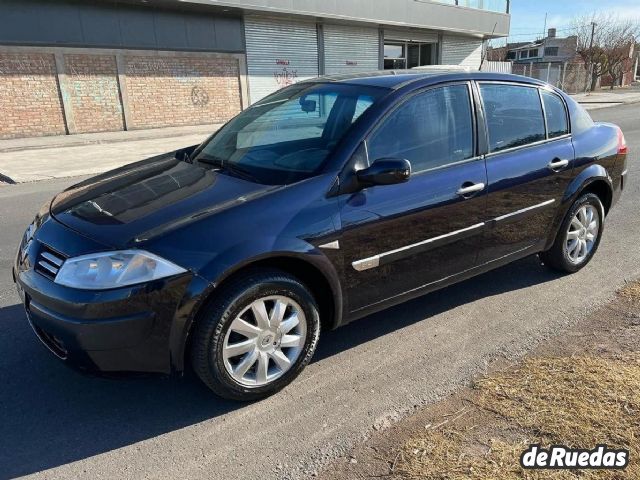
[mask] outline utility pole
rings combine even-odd
[[[591,38],[590,37],[589,58],[591,59],[590,66],[590,77],[588,80],[588,85],[590,88],[590,90],[593,90],[595,86],[594,83],[594,75],[593,48],[595,33],[595,29],[597,25],[593,20],[591,23],[592,27]]]
[[[547,24],[548,12],[546,12],[545,15],[544,26],[542,34],[542,39],[544,39],[546,38],[547,30]]]

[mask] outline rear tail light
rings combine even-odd
[[[628,152],[628,148],[625,137],[621,129],[619,127],[618,132],[618,154],[625,154],[625,156]]]

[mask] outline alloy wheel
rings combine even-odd
[[[600,227],[600,216],[598,211],[595,206],[587,204],[580,207],[569,224],[565,246],[565,251],[569,260],[574,264],[578,265],[585,261],[593,249],[597,240]]]
[[[304,347],[306,339],[307,324],[305,315],[300,305],[290,298],[283,296],[268,296],[254,301],[241,312],[232,322],[226,334],[223,345],[223,360],[227,373],[238,383],[247,387],[258,387],[266,385],[283,376],[297,361]]]

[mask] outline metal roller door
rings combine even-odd
[[[470,37],[452,36],[445,35],[443,38],[442,51],[442,64],[449,65],[460,65],[469,67],[473,69],[480,69],[482,54],[482,40]]]
[[[323,26],[324,33],[325,65],[325,73],[329,75],[347,73],[376,71],[379,67],[379,57],[380,47],[379,32],[377,28],[358,27],[345,25],[334,25],[328,24]]]
[[[384,36],[385,40],[391,40],[407,42],[430,43],[438,43],[438,34],[435,32],[425,31],[410,29],[390,29],[384,28]]]
[[[245,21],[245,28],[247,63],[250,100],[252,104],[274,91],[302,80],[318,76],[317,28],[315,23],[310,23],[272,18],[246,16]]]

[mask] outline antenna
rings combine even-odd
[[[482,71],[482,67],[485,61],[488,54],[488,46],[485,42],[485,40],[483,40],[483,46],[481,58],[481,63],[479,67],[478,71]],[[494,25],[491,35],[492,38],[495,33],[495,31],[497,27],[497,21]]]

